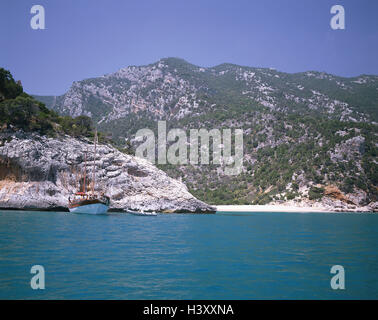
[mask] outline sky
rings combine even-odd
[[[130,65],[146,65],[167,57],[180,57],[195,65],[209,67],[228,62],[245,66],[274,68],[284,72],[322,71],[348,77],[364,74],[378,74],[378,1],[374,0],[207,0],[131,0],[0,0],[0,67],[10,70],[16,80],[21,80],[25,91],[31,94],[60,95],[68,90],[72,82],[113,72]],[[330,25],[332,5],[341,4],[345,10],[345,30],[333,30]],[[37,4],[45,8],[45,30],[32,30],[30,21],[35,14],[30,13],[31,7]]]

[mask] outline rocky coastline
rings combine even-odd
[[[26,133],[21,130],[15,131],[8,130],[0,132],[0,209],[35,210],[52,210],[67,211],[67,204],[69,195],[77,191],[82,180],[79,179],[84,169],[85,152],[87,152],[87,186],[91,185],[93,162],[93,143],[87,139],[79,139],[68,136],[50,137],[40,135],[36,133]],[[96,186],[95,191],[104,191],[111,199],[110,211],[139,210],[164,212],[169,213],[214,213],[217,209],[197,199],[189,193],[187,187],[182,183],[171,178],[165,173],[143,159],[122,153],[110,145],[99,144],[97,148],[96,167]]]
[[[376,202],[370,203],[366,205],[357,205],[349,203],[339,200],[328,197],[325,197],[320,201],[302,200],[297,202],[293,201],[288,201],[281,203],[274,202],[269,204],[269,206],[278,207],[285,211],[285,208],[289,208],[294,211],[298,211],[305,210],[321,212],[344,212],[367,213],[374,213],[378,212],[378,203]]]

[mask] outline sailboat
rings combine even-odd
[[[103,214],[107,213],[109,206],[110,202],[110,198],[103,194],[95,194],[95,180],[96,158],[97,135],[97,131],[96,129],[94,140],[94,156],[92,176],[92,181],[91,192],[87,192],[86,182],[87,166],[87,151],[85,154],[85,165],[82,190],[79,191],[69,197],[68,202],[68,207],[70,212],[78,213],[99,214]]]

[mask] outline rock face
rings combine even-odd
[[[355,204],[355,203],[347,198],[340,190],[337,186],[333,186],[331,185],[325,187],[324,195],[330,198],[331,198],[345,202],[349,204]]]
[[[94,154],[94,146],[90,141],[74,139],[68,136],[53,138],[17,131],[19,132],[0,132],[0,207],[4,208],[53,210],[67,208],[68,196],[78,190],[83,181],[81,173],[84,171],[85,153],[87,153],[87,185],[89,190],[91,185]],[[111,199],[110,209],[116,210],[129,209],[155,210],[161,212],[184,212],[213,213],[216,209],[198,200],[190,194],[184,184],[169,177],[165,173],[146,161],[123,153],[108,145],[98,145],[96,161],[96,191],[104,191]]]
[[[374,110],[378,77],[366,75],[354,78],[344,78],[320,72],[312,72],[288,74],[271,69],[240,66],[227,63],[208,68],[199,67],[177,58],[164,58],[152,64],[143,66],[128,66],[117,71],[100,77],[87,79],[73,83],[71,87],[64,95],[55,97],[35,97],[60,113],[72,116],[88,115],[101,124],[128,117],[132,114],[149,114],[155,119],[179,120],[186,116],[193,116],[206,113],[218,102],[213,99],[209,100],[209,96],[219,97],[220,101],[226,100],[221,95],[224,90],[232,91],[232,98],[228,94],[228,99],[249,99],[266,107],[270,112],[275,111],[288,112],[288,108],[301,112],[304,105],[306,112],[323,113],[330,118],[345,121],[368,121],[371,117],[368,112],[361,112],[361,100],[358,104],[353,98],[361,89],[371,91],[363,96],[372,106],[364,110]],[[337,100],[343,96],[345,100]]]
[[[378,201],[377,182],[376,174],[378,163],[376,159],[378,110],[378,76],[374,75],[345,78],[321,72],[285,73],[273,69],[244,67],[231,64],[223,64],[213,67],[203,68],[175,58],[167,58],[146,66],[130,66],[103,76],[75,82],[65,94],[55,97],[40,96],[35,98],[61,114],[73,116],[86,115],[91,117],[101,131],[111,133],[114,140],[120,145],[125,144],[125,138],[134,148],[141,144],[135,137],[137,130],[148,128],[156,133],[158,120],[167,120],[167,129],[180,128],[188,133],[192,129],[208,129],[224,128],[243,130],[243,169],[241,173],[232,177],[225,175],[224,164],[169,166],[160,166],[170,177],[182,179],[195,196],[209,203],[224,204],[266,204],[274,200],[287,201],[297,196],[306,201],[309,189],[315,184],[336,185],[352,202],[362,206]]]

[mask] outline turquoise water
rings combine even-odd
[[[57,212],[0,211],[0,299],[267,299],[378,299],[378,215],[371,214],[283,213],[218,213],[214,215],[173,214],[154,217],[145,217],[116,213],[101,216],[79,215]],[[32,290],[30,286],[30,267],[37,264],[45,267],[46,290]],[[345,290],[332,290],[330,286],[330,269],[332,265],[342,265],[345,269]]]

